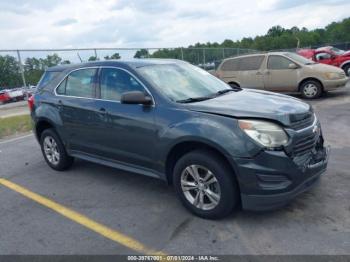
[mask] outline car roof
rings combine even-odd
[[[156,59],[150,58],[148,59],[142,59],[120,60],[97,61],[95,61],[82,63],[63,65],[54,66],[47,69],[46,71],[51,72],[49,71],[61,72],[67,70],[72,70],[85,67],[104,66],[115,66],[122,67],[129,66],[127,67],[137,68],[145,66],[164,64],[170,64],[183,63],[185,62],[181,60],[171,59]]]
[[[291,52],[285,51],[286,52],[279,51],[275,51],[273,52],[260,52],[249,54],[243,55],[239,55],[234,57],[230,57],[223,60],[224,61],[226,61],[232,59],[242,58],[255,56],[264,55],[284,55],[288,53],[292,53]]]

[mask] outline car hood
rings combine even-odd
[[[221,96],[211,99],[199,102],[192,103],[183,105],[188,109],[194,111],[229,116],[237,118],[260,118],[273,120],[281,123],[286,126],[289,126],[292,122],[306,118],[312,114],[312,108],[309,104],[305,103],[298,99],[284,95],[265,91],[246,89],[240,91],[227,93]]]
[[[333,73],[331,72],[338,73],[342,73],[343,71],[343,70],[337,67],[331,65],[319,63],[317,63],[313,64],[307,65],[308,68],[314,70],[318,71],[319,72],[328,72]]]

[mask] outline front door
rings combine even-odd
[[[265,89],[269,91],[286,92],[294,92],[298,90],[298,75],[299,67],[294,62],[287,58],[283,56],[279,55],[270,55],[268,58],[266,71],[264,71],[264,79]],[[295,64],[296,68],[292,69],[290,68],[290,64]]]
[[[99,100],[97,100],[97,105],[105,110],[106,116],[105,130],[101,150],[103,149],[103,156],[108,158],[134,166],[150,168],[154,165],[153,158],[156,139],[156,128],[154,122],[154,117],[155,105],[148,106],[131,104],[124,104],[120,103],[121,95],[126,92],[133,91],[138,91],[147,92],[141,83],[133,76],[128,72],[123,69],[115,68],[102,68],[100,72],[99,91]]]

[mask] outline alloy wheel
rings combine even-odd
[[[56,165],[59,163],[60,159],[60,155],[57,144],[53,137],[49,136],[46,136],[43,143],[44,152],[47,159],[51,164]]]
[[[203,210],[212,210],[219,204],[221,196],[220,187],[218,181],[215,176],[210,170],[205,167],[198,165],[191,165],[186,167],[181,174],[181,185],[182,191],[186,199],[193,205],[197,208]]]

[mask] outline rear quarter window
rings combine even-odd
[[[37,86],[38,91],[40,89],[41,89],[54,79],[62,72],[59,71],[45,71],[40,80]]]

